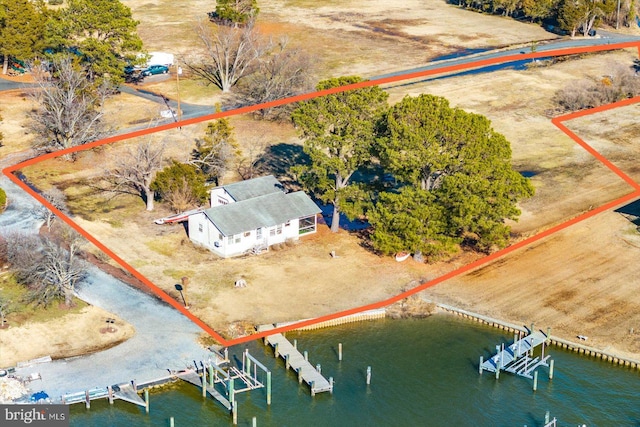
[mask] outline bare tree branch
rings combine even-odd
[[[33,129],[39,136],[34,143],[34,147],[49,152],[85,144],[103,137],[108,131],[102,120],[103,114],[102,107],[107,96],[111,93],[107,86],[94,87],[84,72],[74,65],[71,59],[67,57],[53,61],[53,67],[56,72],[52,74],[34,67],[36,71],[34,77],[37,87],[31,94],[38,107],[30,115]],[[66,159],[73,159],[68,154]]]
[[[63,192],[55,187],[42,193],[42,196],[52,205],[56,208],[62,211],[66,210],[66,196]],[[36,208],[36,215],[45,222],[48,230],[50,231],[52,223],[56,216],[53,211],[52,211],[43,205],[41,205]]]
[[[123,194],[132,194],[140,196],[146,204],[146,210],[151,211],[154,207],[154,193],[151,189],[151,185],[157,171],[161,169],[164,150],[164,145],[155,145],[149,142],[139,144],[135,149],[129,149],[125,155],[120,156],[116,162],[115,168],[106,172],[106,179],[110,185],[106,191]]]
[[[216,26],[200,19],[195,30],[205,49],[205,59],[200,61],[190,58],[185,59],[186,66],[196,75],[221,89],[224,92],[228,92],[238,81],[249,73],[256,60],[261,56],[268,47],[269,43],[264,42],[254,27],[252,22],[243,27],[234,28],[223,26]]]
[[[288,40],[284,36],[274,49],[267,54],[262,56],[258,61],[257,70],[239,84],[234,99],[238,106],[254,105],[285,98],[308,92],[314,89],[315,81],[313,74],[313,58],[305,52],[299,49],[293,49],[287,48]],[[295,108],[295,104],[288,104],[284,106],[267,109],[259,110],[254,113],[258,118],[273,120],[289,119],[291,110]]]

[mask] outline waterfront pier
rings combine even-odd
[[[312,396],[321,392],[333,392],[333,383],[332,379],[328,380],[308,361],[308,354],[304,355],[280,333],[264,337],[264,343],[269,345],[274,348],[274,354],[276,358],[281,357],[284,359],[286,367],[291,369],[298,374],[298,379],[301,384],[303,381],[309,385]],[[259,332],[267,331],[275,328],[273,325],[262,325],[257,328]]]
[[[497,378],[501,370],[532,379],[534,379],[533,372],[540,366],[550,366],[547,362],[551,356],[545,354],[545,346],[548,339],[548,335],[541,331],[533,331],[529,330],[529,334],[524,337],[520,333],[514,337],[514,342],[506,347],[504,344],[496,346],[496,353],[486,361],[480,358],[479,372],[482,374],[483,371],[495,372]],[[541,345],[542,351],[540,356],[533,356],[534,349]]]

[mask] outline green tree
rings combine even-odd
[[[180,163],[174,160],[171,165],[156,174],[155,178],[151,185],[151,189],[159,195],[160,199],[169,203],[174,211],[180,212],[192,207],[201,205],[207,201],[208,195],[205,176],[197,167],[191,164]]]
[[[223,118],[209,123],[205,132],[205,136],[196,142],[196,148],[193,150],[191,164],[196,165],[204,174],[208,179],[215,180],[218,185],[222,185],[225,173],[230,169],[231,165],[240,155],[240,151],[239,146],[235,139],[234,133],[234,129],[227,118]],[[219,105],[216,111],[220,111]]]
[[[43,46],[43,41],[42,34],[44,30],[45,20],[44,3],[40,0],[36,1],[24,0],[0,0],[0,53],[3,57],[2,74],[7,74],[9,63],[9,58],[18,59],[24,61],[34,58],[38,52]]]
[[[524,14],[529,17],[533,21],[541,21],[553,15],[554,13],[554,9],[556,6],[557,0],[521,0],[521,6]]]
[[[405,186],[398,193],[390,192],[381,193],[376,204],[367,214],[368,220],[374,230],[371,236],[372,242],[376,249],[386,254],[393,254],[401,251],[420,252],[430,257],[437,257],[442,254],[452,252],[460,240],[450,236],[447,227],[446,213],[441,205],[437,204],[434,193],[410,186]]]
[[[128,61],[135,62],[136,56],[142,49],[142,42],[136,32],[138,23],[132,16],[130,8],[124,5],[118,0],[69,0],[68,5],[57,14],[55,19],[50,20],[51,43],[56,51],[76,50],[87,65],[91,75],[99,81],[107,77],[114,84],[120,84],[124,79],[124,68]]]
[[[376,124],[386,109],[388,94],[378,87],[374,86],[329,95],[303,102],[292,114],[292,119],[304,140],[304,152],[310,156],[310,165],[297,167],[294,171],[303,185],[325,203],[333,204],[333,213],[331,230],[336,233],[339,229],[339,216],[342,211],[350,217],[357,215],[362,205],[354,202],[360,201],[363,194],[359,187],[350,183],[353,173],[371,160],[371,149],[376,137]],[[323,90],[364,81],[360,77],[351,76],[320,81],[316,90]]]
[[[4,211],[7,205],[7,197],[6,193],[4,189],[0,188],[0,212]]]
[[[256,17],[259,11],[257,0],[217,0],[215,12],[213,13],[213,17],[227,24],[231,24],[235,25],[240,24],[244,24]]]
[[[616,1],[612,0],[564,0],[560,6],[558,14],[558,20],[562,28],[571,32],[571,36],[574,36],[579,29],[586,36],[594,26],[596,26],[601,18],[613,12],[616,8]]]
[[[381,126],[383,133],[377,148],[382,165],[403,182],[419,190],[432,193],[432,203],[438,205],[444,213],[446,228],[442,234],[439,249],[449,247],[452,242],[466,240],[474,243],[477,248],[488,251],[493,245],[504,246],[508,243],[509,229],[504,223],[505,219],[516,220],[520,212],[516,206],[517,201],[534,193],[529,181],[512,168],[510,144],[504,136],[494,131],[489,120],[483,116],[450,107],[446,99],[429,95],[422,95],[418,97],[406,97],[390,109]],[[378,205],[391,202],[398,206],[410,206],[407,194],[414,195],[405,191],[394,198],[380,198]],[[395,228],[380,224],[379,218],[386,219],[390,217],[380,216],[375,217],[377,226],[373,234],[386,234]],[[422,240],[427,247],[427,253],[432,247],[433,235],[427,234]],[[374,243],[393,240],[387,236],[374,236]],[[376,206],[377,211],[388,209],[383,206]],[[441,230],[435,226],[429,230]],[[403,249],[415,250],[412,246]]]

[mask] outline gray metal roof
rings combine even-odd
[[[317,205],[302,191],[290,193],[279,192],[268,194],[242,201],[214,207],[204,211],[207,216],[223,235],[230,236],[263,227],[270,227],[285,223],[290,220],[313,215],[321,212]]]
[[[283,187],[281,183],[272,175],[265,176],[237,182],[222,186],[229,195],[237,202],[268,194],[282,191]]]

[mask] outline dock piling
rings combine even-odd
[[[207,384],[207,372],[206,368],[203,368],[202,375],[202,396],[205,397],[206,397]]]
[[[107,387],[108,392],[108,396],[109,404],[111,404],[112,405],[114,401],[113,388],[110,386]]]
[[[252,427],[257,427],[257,419],[254,415],[254,417],[252,417]]]
[[[297,339],[294,339],[293,342],[293,346],[296,350],[297,348]]]
[[[482,374],[483,372],[482,366],[483,364],[483,356],[480,356],[479,370],[479,374]]]
[[[305,350],[303,353],[305,361],[308,361],[308,352]]]
[[[209,373],[209,384],[210,388],[214,387],[215,381],[213,366],[210,363],[208,367]]]
[[[333,395],[333,377],[329,377],[330,391],[329,389],[331,395],[332,393]]]
[[[371,379],[371,366],[369,366],[367,367],[366,376],[366,384],[369,385],[370,385]]]
[[[148,415],[149,411],[149,389],[147,388],[144,389],[145,403],[145,411]]]
[[[341,361],[342,361],[342,343],[339,343],[338,346],[338,360]]]
[[[90,409],[90,399],[89,392],[87,389],[85,392],[85,403],[86,409]]]
[[[170,417],[169,421],[169,425],[170,427],[174,427],[175,426],[174,421],[174,417]]]
[[[316,367],[316,371],[317,369],[318,373],[321,373],[321,364],[317,364]]]
[[[232,406],[232,410],[234,406],[235,408],[235,397],[234,382],[234,378],[229,378],[228,391],[229,397],[229,401]]]
[[[237,404],[234,400],[234,402],[232,405],[232,417],[233,425],[237,425],[237,412],[238,412],[237,408]]]
[[[267,397],[267,405],[270,406],[271,402],[271,372],[269,371],[267,371],[266,387]]]
[[[554,360],[552,359],[550,360],[549,373],[549,380],[551,380],[553,379],[554,367]]]
[[[533,391],[535,391],[537,390],[538,376],[538,371],[534,371],[533,387]]]

